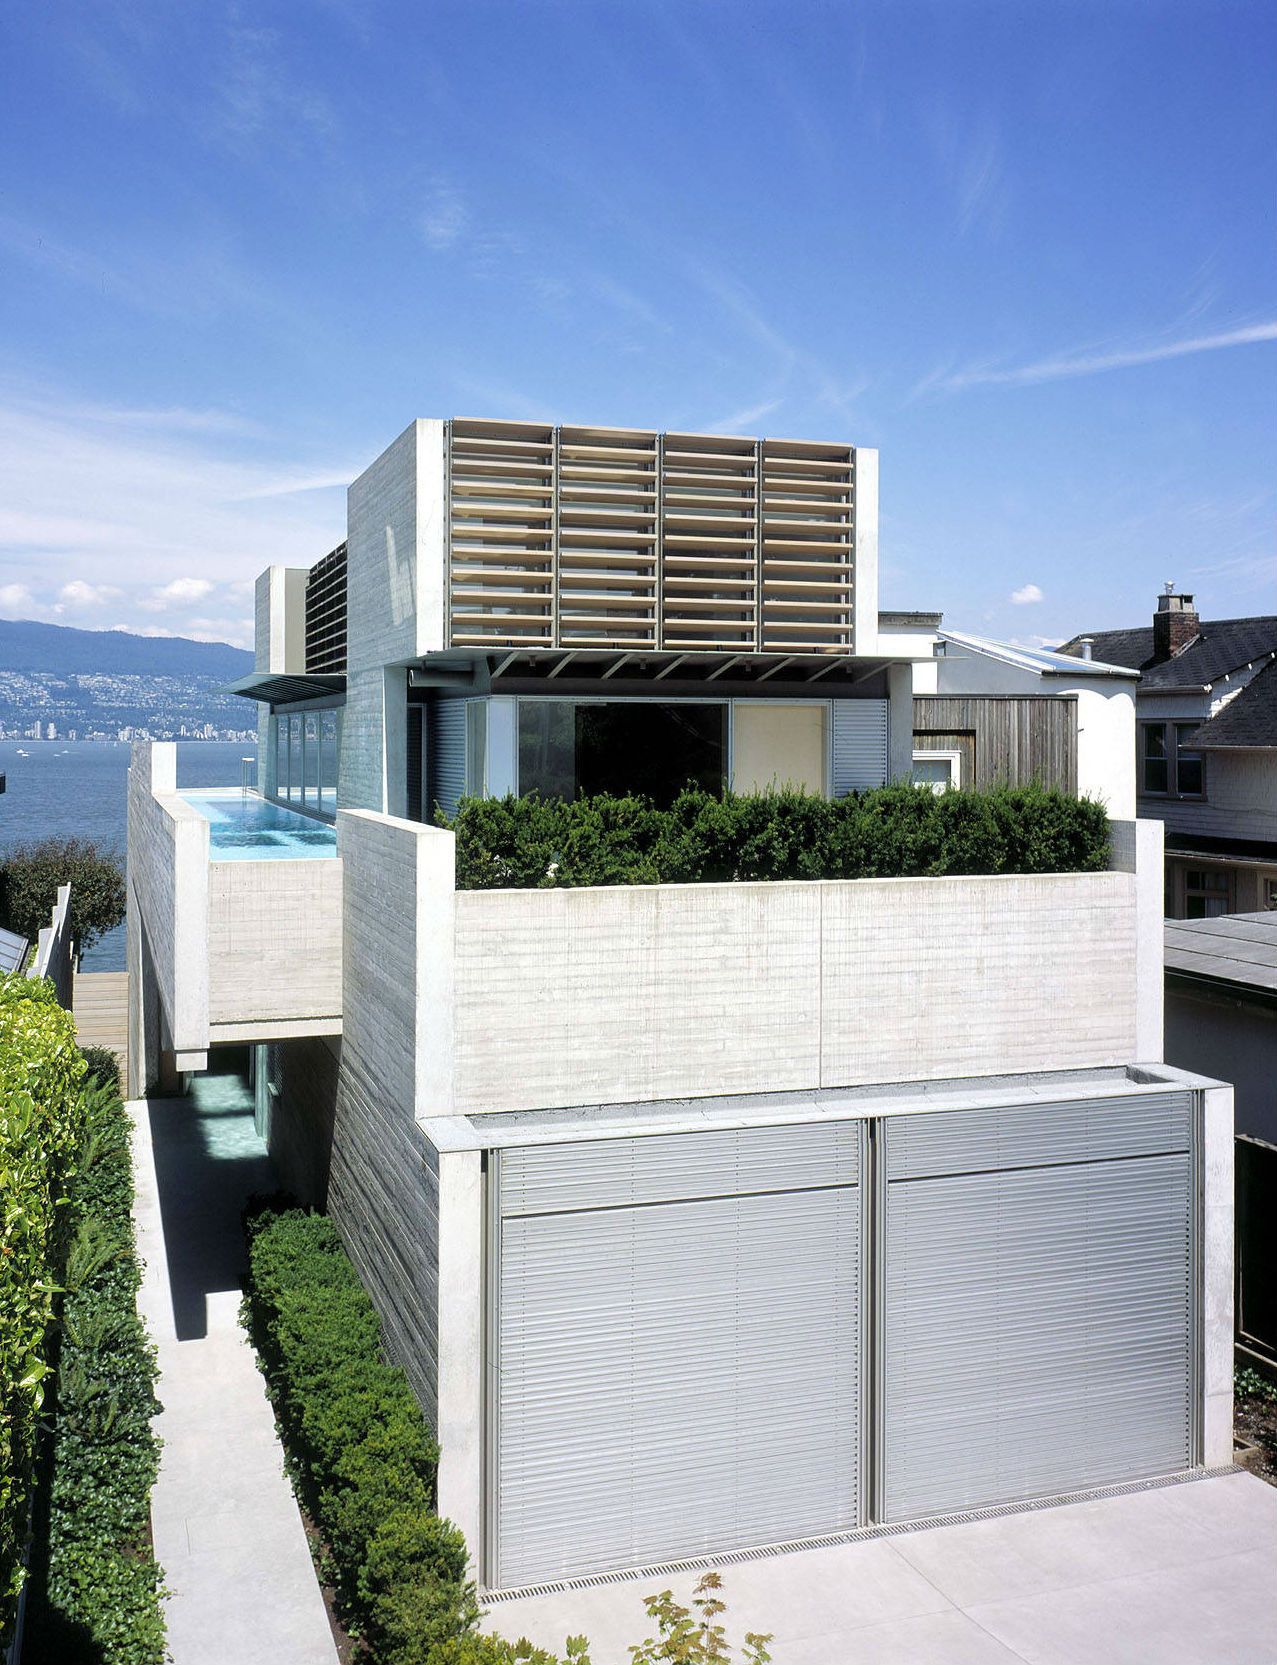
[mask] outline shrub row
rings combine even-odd
[[[62,1225],[65,1184],[82,1141],[84,1114],[80,1089],[86,1070],[76,1046],[72,1018],[58,1006],[51,983],[10,975],[0,977],[0,1643],[7,1636],[15,1616],[31,1502],[37,1417],[43,1401],[58,1266],[65,1237]]]
[[[401,1370],[382,1361],[380,1322],[329,1219],[311,1212],[265,1208],[247,1218],[250,1268],[245,1306],[299,1493],[325,1542],[341,1609],[351,1629],[364,1637],[379,1665],[422,1665],[434,1647],[469,1635],[479,1617],[473,1588],[467,1577],[467,1548],[460,1532],[433,1512],[438,1449]]]
[[[78,1166],[68,1186],[72,1235],[65,1262],[47,1517],[42,1573],[31,1605],[24,1657],[36,1665],[161,1665],[166,1656],[160,1570],[149,1544],[150,1493],[158,1471],[160,1443],[151,1428],[160,1407],[154,1392],[158,1365],[135,1305],[141,1277],[132,1224],[133,1180],[128,1118],[120,1098],[114,1056],[93,1054],[86,1061],[97,1080],[84,1090],[85,1128]]]
[[[755,796],[715,795],[689,787],[665,810],[640,797],[589,797],[570,802],[537,798],[463,799],[453,819],[439,818],[456,833],[457,884],[460,889],[520,888],[749,880],[846,879],[1014,873],[1025,874],[1104,870],[1109,864],[1109,824],[1101,804],[1033,786],[944,792],[902,783],[834,801],[789,790]]]

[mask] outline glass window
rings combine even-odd
[[[303,716],[303,800],[306,807],[316,811],[319,805],[320,747],[320,721],[318,713],[310,712]]]
[[[727,707],[723,704],[644,701],[584,702],[519,700],[519,791],[561,798],[602,794],[641,794],[665,806],[689,783],[716,794],[723,790],[726,768]]]
[[[483,796],[486,792],[486,747],[488,712],[488,702],[484,698],[468,701],[466,708],[467,737],[466,778],[466,792],[473,796]]]
[[[520,794],[539,793],[542,797],[573,801],[576,791],[575,754],[575,706],[569,701],[520,699],[518,710],[518,779]]]
[[[302,718],[298,715],[290,715],[289,720],[289,736],[290,758],[289,783],[287,795],[290,802],[300,803],[302,798],[303,762],[302,743]]]
[[[1231,912],[1232,875],[1226,870],[1186,870],[1185,875],[1185,917],[1190,919],[1219,917]]]
[[[1265,909],[1269,911],[1277,910],[1277,879],[1268,879],[1265,883]]]
[[[1166,724],[1144,724],[1141,729],[1143,744],[1142,777],[1142,792],[1156,794],[1167,794],[1169,787],[1169,772]]]
[[[1187,743],[1196,732],[1200,725],[1196,723],[1176,724],[1176,791],[1181,796],[1202,796],[1204,788],[1203,760],[1201,753]]]
[[[928,786],[935,792],[939,793],[959,784],[959,758],[957,753],[945,751],[935,751],[921,750],[913,753],[912,778],[914,784]]]
[[[276,773],[274,791],[275,797],[286,798],[288,785],[289,757],[288,734],[289,722],[288,717],[277,717],[273,719],[275,732],[276,754]]]
[[[319,806],[321,811],[330,816],[336,814],[338,757],[339,713],[335,710],[325,710],[320,713],[321,745],[319,779]]]

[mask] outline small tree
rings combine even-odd
[[[719,1621],[727,1606],[718,1594],[723,1583],[717,1571],[706,1572],[695,1587],[690,1608],[678,1603],[669,1589],[644,1599],[648,1617],[657,1621],[659,1635],[629,1649],[633,1665],[661,1665],[661,1661],[677,1665],[729,1665],[735,1656],[727,1640],[725,1628]],[[772,1658],[765,1645],[772,1640],[771,1634],[745,1633],[741,1665],[767,1665]]]
[[[123,865],[119,857],[85,838],[51,839],[16,846],[0,862],[0,923],[34,941],[40,929],[49,923],[60,885],[71,884],[71,931],[80,953],[122,922],[126,911],[126,892]]]

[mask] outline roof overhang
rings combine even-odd
[[[916,656],[884,654],[762,652],[729,648],[712,651],[643,648],[629,649],[518,648],[506,646],[466,660],[453,653],[427,657],[409,670],[412,687],[468,687],[481,692],[499,680],[543,683],[551,690],[562,681],[597,683],[604,688],[615,680],[717,684],[721,679],[767,685],[777,678],[787,684],[820,682],[835,686],[859,681],[894,664],[912,663]]]
[[[275,706],[327,698],[344,694],[347,680],[342,674],[253,672],[226,685],[219,691]]]

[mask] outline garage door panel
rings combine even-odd
[[[1177,1471],[1191,1463],[1191,1157],[1185,1151],[888,1181],[884,1244],[883,1476],[886,1519],[902,1520]],[[962,1162],[960,1114],[940,1129],[912,1129],[911,1151],[893,1169]],[[1160,1133],[1154,1119],[1136,1112],[1144,1126],[1108,1134],[1099,1147],[1157,1146],[1181,1137],[1178,1104]],[[974,1128],[970,1163],[990,1160],[988,1124]],[[1003,1164],[1026,1154],[1004,1130],[996,1139]]]
[[[858,1187],[825,1185],[804,1190],[508,1217],[503,1220],[499,1330],[498,1577],[507,1586],[774,1541],[857,1524],[860,1518],[860,1212]]]

